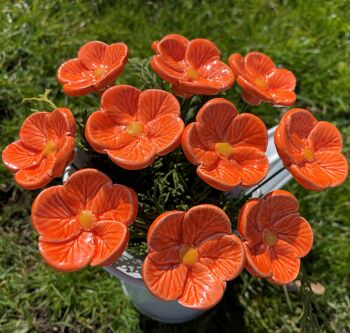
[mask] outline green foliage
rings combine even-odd
[[[147,1],[59,0],[55,1],[20,0],[0,2],[2,17],[0,21],[1,40],[0,45],[0,150],[17,137],[19,125],[33,110],[50,110],[50,105],[41,101],[22,101],[50,90],[50,98],[57,106],[67,106],[73,111],[79,126],[78,147],[90,151],[83,135],[85,121],[89,114],[99,108],[99,97],[93,94],[79,98],[63,96],[55,79],[56,70],[63,61],[75,56],[79,46],[90,40],[125,41],[130,49],[130,60],[117,82],[135,85],[142,89],[158,87],[169,89],[147,66],[152,52],[149,44],[167,33],[178,32],[190,38],[203,37],[213,40],[219,47],[225,61],[232,52],[244,53],[255,50],[269,54],[278,65],[292,70],[297,76],[298,106],[312,110],[318,118],[334,122],[343,131],[347,157],[350,149],[349,103],[350,99],[350,22],[350,4],[347,0],[325,1],[298,0],[294,1],[254,0],[218,1]],[[348,294],[350,287],[350,225],[349,180],[340,188],[312,194],[293,182],[286,187],[301,201],[302,215],[310,221],[315,233],[314,249],[304,260],[305,272],[300,277],[303,282],[301,292],[289,293],[290,305],[281,288],[251,277],[246,272],[229,284],[223,301],[201,318],[190,323],[177,326],[156,323],[138,314],[127,301],[123,295],[118,281],[99,269],[89,269],[70,274],[56,273],[45,265],[38,254],[36,234],[31,228],[29,218],[31,202],[38,192],[23,191],[14,185],[10,173],[0,164],[0,228],[0,332],[11,332],[251,332],[311,332],[316,326],[315,315],[318,320],[321,332],[350,332],[350,302]],[[143,253],[147,250],[143,241],[148,224],[162,211],[170,209],[184,209],[204,201],[215,203],[224,208],[234,222],[238,209],[218,192],[205,186],[195,174],[195,168],[184,161],[178,149],[170,155],[159,159],[145,173],[135,172],[135,188],[140,194],[141,213],[134,227],[130,248]],[[276,125],[282,111],[263,105],[248,110],[262,117],[268,127]],[[126,178],[124,172],[99,155],[93,155],[116,182],[133,182],[133,177]],[[186,102],[180,100],[186,123],[192,120],[197,110],[205,101],[196,97]],[[312,296],[307,281],[321,282],[327,288],[324,296]],[[236,87],[223,95],[237,104],[240,90]],[[144,187],[146,177],[152,180],[150,186]]]

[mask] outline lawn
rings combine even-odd
[[[79,1],[60,0],[54,1],[1,1],[0,40],[0,150],[17,137],[20,124],[34,109],[45,110],[46,104],[29,102],[22,99],[37,96],[50,88],[50,97],[58,106],[68,106],[79,121],[98,108],[99,98],[93,95],[77,98],[65,97],[55,79],[56,70],[63,61],[73,57],[81,45],[90,40],[100,40],[109,43],[123,40],[129,47],[131,60],[117,82],[136,84],[140,89],[145,80],[139,75],[148,71],[138,58],[148,58],[153,54],[150,43],[168,33],[176,32],[191,38],[200,37],[209,38],[217,44],[225,61],[231,53],[258,50],[271,56],[276,63],[293,71],[297,78],[298,107],[308,108],[319,119],[331,121],[339,127],[343,134],[346,156],[350,157],[350,2],[345,0],[321,1],[304,0],[286,1],[225,1],[105,1],[101,0]],[[296,195],[301,203],[301,215],[307,218],[314,229],[315,237],[313,249],[303,262],[303,278],[322,283],[327,288],[323,296],[315,296],[305,291],[286,294],[283,289],[244,274],[228,285],[223,301],[200,319],[178,326],[159,324],[139,314],[123,295],[119,281],[110,277],[102,269],[88,268],[80,272],[68,274],[57,273],[43,263],[37,249],[37,236],[31,227],[29,218],[31,203],[39,191],[24,191],[15,185],[10,174],[1,163],[0,188],[0,332],[257,332],[350,332],[350,181],[341,187],[316,194],[305,190],[292,180],[286,188]],[[268,126],[278,123],[282,110],[262,105],[254,109],[254,113],[262,117]],[[233,102],[238,101],[238,89],[234,88],[225,96]]]

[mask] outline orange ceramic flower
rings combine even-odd
[[[48,184],[53,178],[61,176],[67,164],[72,160],[74,154],[73,147],[74,149],[76,127],[74,117],[68,108],[58,108],[51,112],[37,112],[31,115],[24,121],[19,134],[19,140],[12,143],[5,148],[2,154],[3,163],[14,173],[15,181],[22,187],[29,190],[38,189]]]
[[[63,85],[63,91],[70,96],[82,96],[94,91],[98,92],[104,89],[113,82],[122,71],[128,59],[128,49],[126,44],[122,43],[116,43],[109,45],[99,41],[91,41],[82,46],[78,53],[78,57],[68,60],[59,67],[57,74],[57,79],[59,83]]]
[[[330,123],[323,121],[318,122],[315,118],[309,111],[302,109],[291,109],[282,118],[274,137],[277,150],[285,166],[295,178],[297,182],[307,189],[315,191],[320,191],[326,188],[340,186],[345,180],[348,173],[348,164],[345,156],[341,154],[342,146],[342,138],[338,129]]]
[[[254,276],[266,278],[271,282],[277,284],[287,284],[293,281],[297,277],[300,267],[300,258],[305,256],[311,249],[313,241],[313,235],[311,227],[305,219],[299,215],[299,204],[297,200],[291,193],[282,190],[278,190],[270,193],[259,199],[251,199],[241,208],[238,219],[238,229],[241,235],[246,251],[247,262],[246,263],[246,269]]]
[[[234,105],[227,100],[222,98],[215,98],[206,103],[200,110],[196,117],[196,122],[190,124],[185,128],[182,139],[182,145],[185,155],[191,163],[198,165],[197,172],[200,178],[211,186],[220,190],[229,190],[237,186],[249,187],[254,185],[261,181],[267,174],[269,167],[268,159],[265,155],[267,144],[267,130],[263,122],[258,117],[248,113],[238,114]]]
[[[220,61],[220,52],[214,43],[206,39],[195,39],[191,41],[180,35],[173,34],[167,35],[160,41],[153,42],[152,47],[156,53],[151,62],[151,66],[156,73],[163,79],[171,83],[176,94],[186,98],[194,94],[207,95],[214,95],[231,87],[234,81],[234,75],[231,70],[227,65]]]
[[[39,249],[43,257],[51,267],[61,271],[74,271],[84,268],[87,264],[101,266],[110,265],[119,257],[126,247],[129,239],[129,232],[128,227],[136,218],[138,207],[137,196],[133,190],[123,185],[114,185],[106,175],[95,169],[83,169],[70,176],[64,185],[50,187],[41,192],[33,203],[31,219],[34,227],[40,235],[39,242]]]
[[[237,82],[243,90],[241,96],[249,105],[259,105],[262,101],[277,106],[290,106],[294,104],[296,99],[294,91],[296,83],[296,79],[292,72],[285,69],[277,68],[269,57],[259,52],[252,52],[243,57],[239,54],[232,54],[229,59],[229,64],[234,73],[237,75]]]
[[[176,98],[171,94],[161,90],[157,90],[153,89],[142,92],[134,87],[125,85],[118,85],[109,89],[102,95],[101,102],[101,111],[94,112],[89,118],[86,125],[85,134],[89,143],[97,152],[107,154],[114,163],[124,168],[133,170],[145,168],[151,164],[157,156],[162,156],[167,154],[173,150],[179,145],[184,127],[184,124],[180,117],[180,107]]]
[[[197,309],[208,309],[219,302],[226,288],[226,281],[232,280],[239,275],[245,265],[245,255],[242,241],[236,236],[231,234],[231,223],[224,211],[213,205],[204,204],[191,208],[188,212],[176,211],[170,211],[162,214],[152,224],[148,232],[147,241],[149,248],[149,253],[143,264],[142,273],[143,279],[150,292],[160,299],[169,301],[176,300],[184,306]]]

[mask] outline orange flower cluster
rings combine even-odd
[[[226,98],[212,98],[199,109],[194,122],[184,125],[179,100],[169,92],[157,89],[141,90],[128,85],[110,86],[123,69],[128,60],[128,48],[124,43],[107,44],[93,40],[80,49],[77,57],[67,61],[58,68],[57,79],[68,96],[80,96],[93,92],[101,94],[99,110],[90,114],[85,127],[85,138],[96,152],[107,155],[119,167],[131,170],[147,168],[159,156],[167,155],[180,145],[189,162],[197,166],[197,175],[210,186],[223,191],[239,187],[251,187],[261,182],[269,171],[269,162],[265,154],[267,147],[267,129],[261,118],[249,113],[242,113]],[[239,237],[234,235],[229,217],[221,208],[207,204],[192,207],[187,211],[165,211],[149,227],[147,239],[149,250],[143,266],[142,275],[146,286],[153,295],[164,300],[176,300],[184,306],[197,309],[208,309],[219,302],[226,288],[226,282],[238,276],[244,267],[254,276],[267,279],[274,284],[288,284],[298,276],[301,259],[310,251],[313,243],[312,229],[306,220],[299,215],[299,203],[293,195],[287,191],[277,190],[263,196],[247,201],[239,211],[238,226]],[[71,175],[64,185],[49,187],[42,191],[33,202],[31,220],[39,235],[39,251],[49,265],[60,271],[76,271],[88,265],[106,266],[115,262],[126,248],[130,237],[128,226],[135,221],[138,210],[137,194],[130,188],[113,183],[106,175],[95,169],[83,169]],[[232,87],[235,79],[242,89],[241,98],[252,106],[264,102],[277,106],[292,106],[296,99],[295,90],[296,80],[292,72],[276,67],[270,58],[260,52],[252,52],[243,57],[235,52],[229,59],[229,66],[220,60],[220,52],[214,43],[206,39],[189,39],[172,33],[151,44],[155,53],[150,64],[157,74],[172,85],[173,92],[184,99],[196,94],[215,95]],[[343,184],[348,174],[348,162],[342,152],[342,136],[335,126],[324,121],[318,121],[308,110],[292,109],[285,113],[275,133],[275,145],[284,165],[301,185],[309,190],[318,191]],[[19,133],[19,139],[6,147],[2,154],[3,163],[14,173],[15,181],[25,189],[33,190],[46,186],[53,178],[61,176],[65,168],[73,160],[76,128],[73,114],[66,108],[58,108],[51,112],[36,112],[25,120]]]

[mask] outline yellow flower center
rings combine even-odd
[[[96,217],[89,211],[82,211],[78,216],[79,224],[80,222],[81,227],[88,230],[92,228],[94,225],[96,221]]]
[[[256,78],[258,79],[255,79],[255,82],[256,86],[257,86],[262,89],[268,88],[267,87],[268,85],[266,81],[260,78]]]
[[[228,158],[230,158],[233,154],[233,149],[231,145],[229,143],[225,142],[220,142],[215,144],[215,149],[217,153]]]
[[[132,122],[128,124],[127,128],[127,132],[132,135],[135,136],[139,135],[140,134],[142,130],[142,126],[141,123],[137,122]]]
[[[180,250],[180,262],[188,266],[191,266],[197,262],[198,256],[198,251],[196,248],[189,246],[185,246],[184,248]]]
[[[100,78],[105,75],[105,74],[107,70],[105,66],[103,65],[101,65],[97,67],[94,70],[94,74],[95,78],[99,79]]]
[[[263,238],[265,244],[272,246],[277,242],[278,238],[276,234],[270,230],[265,230]]]
[[[309,162],[313,162],[314,160],[314,150],[312,148],[308,147],[307,146],[304,150],[304,158]]]
[[[46,157],[55,153],[57,149],[56,143],[54,141],[50,140],[46,143],[46,144],[43,150],[42,154],[45,158]]]
[[[187,78],[191,80],[195,80],[198,79],[199,76],[196,70],[192,67],[191,67],[187,69],[186,74]]]

